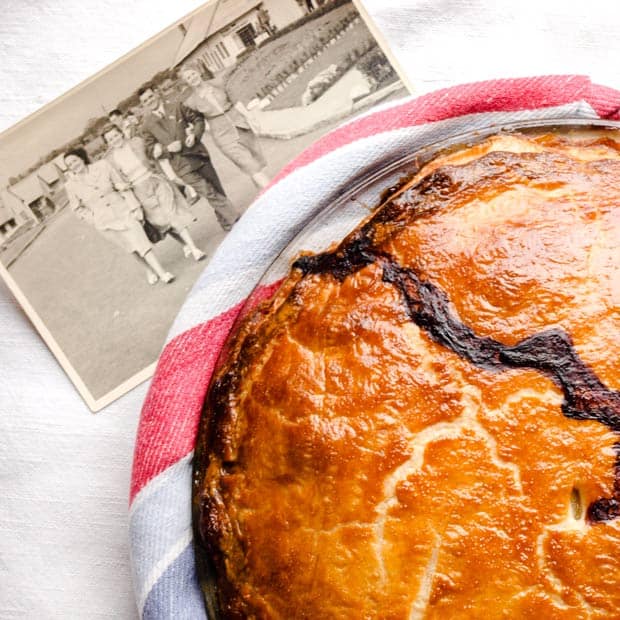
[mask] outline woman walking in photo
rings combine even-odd
[[[231,101],[225,89],[212,81],[205,81],[198,70],[192,64],[181,67],[179,73],[180,77],[191,89],[189,96],[183,101],[183,105],[188,112],[188,120],[192,113],[202,115],[208,124],[214,142],[224,155],[251,177],[253,181],[259,188],[264,188],[270,181],[264,171],[266,161],[256,136],[247,119]]]
[[[195,219],[180,192],[171,182],[152,171],[147,158],[143,139],[137,136],[127,139],[117,126],[111,126],[103,131],[103,137],[109,148],[107,158],[121,177],[124,188],[131,189],[144,210],[145,219],[163,236],[169,234],[183,245],[185,256],[191,256],[197,261],[206,258],[205,254],[197,247],[187,227]]]
[[[106,239],[122,248],[129,253],[135,255],[147,270],[147,279],[169,283],[174,280],[174,276],[163,268],[153,251],[152,245],[145,233],[142,225],[143,215],[142,209],[135,199],[126,192],[118,191],[117,188],[122,186],[122,179],[106,159],[91,163],[86,151],[81,147],[65,154],[64,161],[71,174],[66,183],[66,187],[70,206],[77,216],[94,226]]]

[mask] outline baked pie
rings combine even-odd
[[[340,243],[321,254],[299,256],[272,299],[251,312],[242,322],[210,387],[196,450],[194,497],[196,552],[207,593],[221,618],[402,619],[518,618],[545,619],[620,618],[620,137],[611,131],[592,133],[501,134],[436,158],[425,166]],[[211,569],[216,575],[214,587],[208,586]]]

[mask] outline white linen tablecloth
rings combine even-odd
[[[0,581],[0,618],[133,618],[137,615],[130,573],[127,539],[127,500],[136,424],[147,386],[143,385],[98,414],[91,415],[6,288],[0,284]],[[582,73],[603,84],[620,88],[617,60],[620,50],[615,3],[522,2],[515,6],[483,0],[457,1],[365,0],[366,6],[419,93],[462,82],[492,78],[557,73]],[[4,129],[99,70],[201,3],[194,0],[135,0],[129,3],[124,0],[2,0],[0,23],[0,129]]]

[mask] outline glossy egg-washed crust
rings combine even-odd
[[[273,298],[245,318],[209,390],[196,453],[194,515],[198,559],[215,570],[219,614],[222,618],[395,619],[523,618],[544,619],[620,618],[620,272],[620,145],[611,133],[578,137],[502,135],[432,161],[347,238],[324,254],[299,258]]]

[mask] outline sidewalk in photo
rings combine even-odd
[[[320,97],[309,105],[279,110],[257,110],[252,113],[259,127],[257,132],[259,136],[282,139],[289,139],[309,132],[328,122],[332,122],[349,116],[356,111],[374,104],[402,89],[406,91],[402,82],[397,81],[379,90],[358,99],[352,99],[351,94],[364,87],[367,83],[363,75],[355,68],[348,72]]]
[[[5,268],[9,268],[34,241],[45,229],[45,224],[40,223],[25,231],[14,238],[6,241],[6,248],[0,251],[0,260]]]
[[[31,245],[47,227],[59,217],[63,212],[68,203],[65,201],[57,207],[57,211],[43,221],[17,232],[14,237],[7,239],[0,247],[0,261],[7,270]]]

